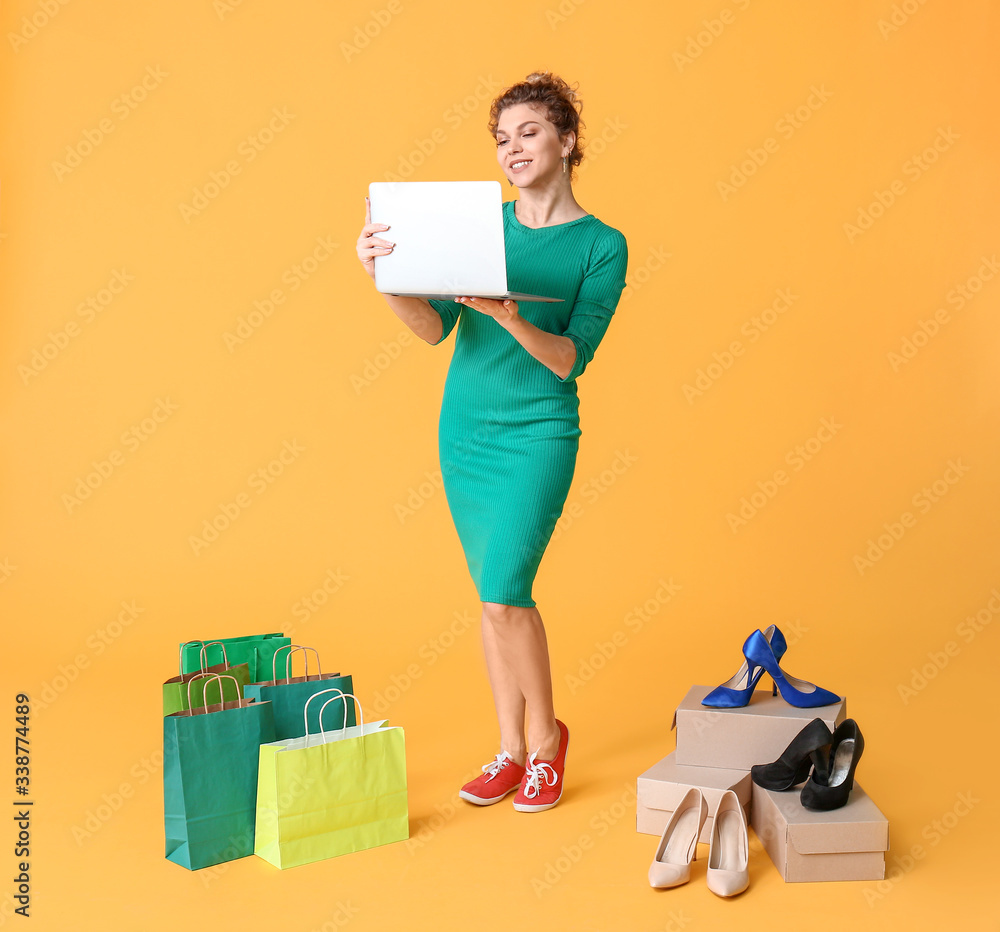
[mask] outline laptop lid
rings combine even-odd
[[[464,295],[555,302],[563,299],[509,292],[507,284],[501,192],[499,181],[442,181],[438,182],[372,182],[369,187],[371,222],[391,224],[385,236],[396,244],[392,253],[374,257],[375,285],[379,292],[397,295],[447,299]]]

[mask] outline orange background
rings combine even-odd
[[[299,930],[478,927],[496,922],[598,930],[720,927],[721,923],[875,927],[996,927],[993,744],[983,737],[996,689],[998,558],[998,248],[998,7],[987,2],[920,2],[611,4],[521,2],[483,9],[432,2],[84,4],[40,0],[4,4],[0,83],[3,119],[0,266],[0,403],[4,438],[0,602],[7,642],[0,667],[12,725],[15,692],[32,695],[34,929],[174,929],[191,923]],[[436,423],[453,337],[437,348],[412,338],[374,290],[354,254],[371,180],[502,179],[485,125],[493,96],[539,67],[580,85],[586,155],[574,192],[581,205],[628,237],[629,283],[606,339],[580,382],[582,439],[574,486],[533,590],[549,634],[557,711],[573,732],[564,801],[543,816],[457,805],[456,789],[496,752],[495,720],[478,637],[479,605],[439,482]],[[413,840],[284,872],[252,857],[193,874],[163,859],[160,683],[172,674],[179,641],[278,630],[320,650],[327,668],[352,672],[362,701],[406,730]],[[751,890],[729,903],[707,892],[701,867],[689,886],[660,895],[645,880],[656,838],[634,832],[634,779],[672,748],[671,711],[692,683],[717,684],[735,672],[746,635],[774,621],[789,633],[788,671],[845,694],[868,744],[857,778],[890,819],[889,882],[786,885],[759,847],[751,859]],[[593,844],[548,890],[533,883],[586,835]],[[980,801],[942,835],[934,828],[965,792]],[[237,513],[215,540],[191,543],[224,510]],[[628,613],[647,602],[655,610],[640,629]],[[663,580],[680,587],[668,602],[655,601]],[[619,633],[614,657],[590,662]],[[911,865],[901,859],[918,843],[927,855]],[[5,882],[0,922],[13,921]]]

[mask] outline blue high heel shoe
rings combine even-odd
[[[731,678],[708,693],[701,702],[703,706],[715,708],[740,708],[748,704],[758,681],[765,671],[762,666],[745,659],[737,673]],[[758,631],[754,632],[764,640],[776,659],[781,659],[787,648],[787,642],[781,631],[774,625],[769,625],[762,633]],[[777,685],[772,685],[772,695],[777,695]]]
[[[791,676],[782,671],[772,646],[759,631],[754,631],[745,642],[743,650],[748,662],[762,667],[772,678],[783,699],[791,705],[798,708],[813,708],[828,705],[841,701],[841,697],[812,683]]]

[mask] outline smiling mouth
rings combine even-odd
[[[526,167],[532,160],[518,160],[510,164],[511,171],[519,171]]]

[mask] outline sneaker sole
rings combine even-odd
[[[555,806],[559,801],[563,793],[562,787],[559,795],[553,802],[544,804],[534,804],[514,803],[513,806],[515,810],[522,812],[534,812],[547,810]]]
[[[499,796],[488,798],[477,797],[461,789],[458,795],[463,799],[473,804],[481,806],[486,806],[494,804],[502,800],[511,793],[519,789],[519,785],[515,785]]]

